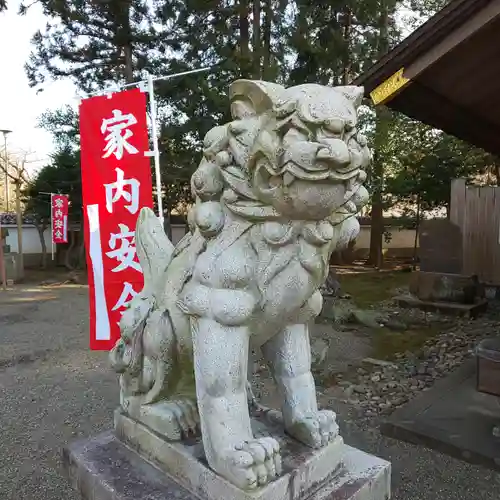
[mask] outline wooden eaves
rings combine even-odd
[[[352,83],[365,86],[365,97],[372,97],[376,104],[384,104],[411,117],[456,136],[495,154],[500,154],[500,0],[452,0],[448,5],[419,28]]]

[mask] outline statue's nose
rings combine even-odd
[[[317,159],[334,163],[337,166],[344,166],[348,165],[351,161],[350,153],[348,148],[345,142],[339,139],[322,139],[321,144],[325,146],[319,149],[317,155]]]

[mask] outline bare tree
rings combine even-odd
[[[14,186],[15,192],[15,200],[17,235],[18,249],[17,266],[17,279],[20,280],[24,278],[23,240],[23,216],[21,200],[21,193],[23,186],[26,186],[30,181],[29,175],[27,169],[29,163],[28,156],[32,153],[28,152],[23,152],[15,156],[11,155],[9,156],[2,154],[3,161],[0,165],[0,168]]]

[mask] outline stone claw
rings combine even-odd
[[[320,448],[325,446],[332,441],[338,436],[339,430],[336,420],[336,414],[329,410],[321,410],[314,414],[304,416],[303,418],[297,419],[287,428],[287,432],[305,445],[314,448]]]
[[[182,437],[198,436],[200,432],[200,422],[198,410],[196,404],[189,398],[177,400],[167,402],[168,409],[171,413],[179,427]]]
[[[254,489],[265,485],[280,475],[282,470],[280,450],[278,442],[274,438],[268,437],[264,437],[248,441],[236,445],[234,450],[225,454],[226,458],[226,464],[221,464],[222,466],[219,473],[231,482],[240,488],[246,490]]]

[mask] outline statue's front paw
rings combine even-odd
[[[304,444],[313,448],[321,448],[334,440],[337,436],[339,432],[339,428],[336,422],[336,414],[329,410],[321,410],[314,414],[305,416],[296,420],[287,427],[287,432],[298,440]]]
[[[186,438],[199,435],[200,431],[200,421],[197,407],[195,402],[188,398],[183,398],[173,401],[169,401],[165,403],[165,407],[177,424],[179,433]]]
[[[225,454],[221,464],[220,470],[217,471],[233,484],[242,489],[248,490],[263,486],[273,480],[281,474],[281,456],[278,442],[274,438],[266,437],[244,442]]]

